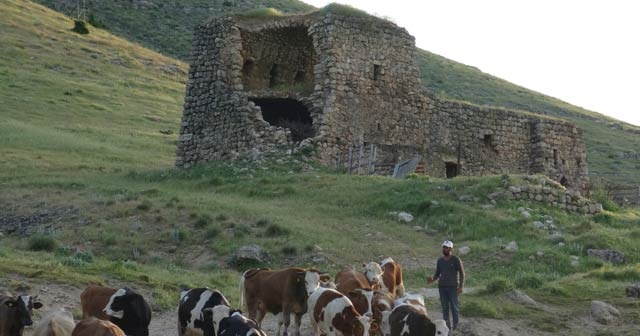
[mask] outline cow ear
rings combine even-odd
[[[33,305],[33,309],[38,309],[42,307],[44,305],[40,302],[34,302]]]

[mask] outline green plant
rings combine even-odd
[[[486,287],[486,292],[489,293],[494,294],[499,293],[503,293],[508,291],[514,289],[514,284],[509,279],[502,277],[497,277],[490,280]]]
[[[85,21],[79,20],[75,20],[74,22],[74,26],[71,30],[79,34],[83,34],[84,35],[89,34],[89,30],[87,25]]]
[[[194,224],[195,227],[198,228],[203,228],[209,225],[212,221],[212,217],[206,214],[203,214],[198,218]]]
[[[519,276],[518,276],[515,281],[515,286],[519,288],[525,289],[530,288],[541,288],[544,283],[543,279],[539,276],[535,274],[527,274]]]
[[[50,252],[55,251],[58,245],[55,239],[51,236],[38,234],[33,236],[29,238],[28,249],[34,251],[48,251]]]
[[[290,234],[290,230],[281,226],[277,224],[270,224],[265,231],[265,235],[269,237],[274,237],[288,235]]]

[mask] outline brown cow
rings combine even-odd
[[[99,286],[90,285],[81,293],[80,298],[83,316],[83,320],[93,316],[103,320],[109,320],[109,316],[104,311],[104,309],[109,302],[112,296],[116,293],[117,289]]]
[[[40,321],[33,334],[35,336],[70,336],[75,326],[73,315],[69,312],[63,309],[59,309],[49,314],[42,319]]]
[[[125,333],[116,325],[109,321],[98,319],[94,317],[91,317],[78,322],[71,335],[74,336],[125,336]]]
[[[126,287],[118,289],[96,286],[89,286],[81,295],[81,304],[83,311],[83,318],[94,316],[98,318],[108,320],[114,323],[128,335],[133,336],[149,336],[148,328],[151,318],[151,311],[150,307],[143,297],[138,293]]]
[[[402,276],[402,267],[396,262],[391,258],[386,258],[381,262],[381,266],[383,270],[382,279],[382,284],[381,282],[382,289],[386,290],[397,298],[402,297],[405,292]]]
[[[282,324],[284,324],[284,331],[282,335],[288,335],[288,328],[290,324],[290,314],[295,314],[295,336],[299,336],[302,315],[307,312],[307,298],[319,285],[320,279],[326,276],[315,269],[289,268],[280,270],[260,269],[248,269],[243,275],[240,282],[240,307],[244,306],[242,301],[246,301],[248,317],[255,320],[261,325],[267,312],[278,316],[279,322],[277,335],[280,335]]]
[[[309,315],[312,327],[315,336],[325,335],[326,336],[369,336],[370,321],[369,317],[360,315],[355,309],[350,300],[345,296],[336,290],[325,288],[317,288],[311,295],[308,300],[308,304],[310,311]]]

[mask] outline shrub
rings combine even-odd
[[[89,30],[85,21],[79,20],[74,20],[74,26],[72,29],[72,31],[77,33],[80,34],[89,34]]]
[[[208,239],[214,238],[220,234],[221,233],[221,229],[220,228],[216,226],[212,226],[207,229],[205,235]]]
[[[47,251],[51,252],[57,249],[57,243],[53,237],[45,235],[33,235],[29,240],[28,245],[28,249],[34,251]]]
[[[541,288],[544,283],[543,279],[539,276],[534,274],[529,274],[518,277],[515,282],[516,287],[523,289],[530,288]]]
[[[102,29],[106,29],[106,26],[101,20],[97,19],[92,13],[89,15],[88,22],[89,23],[94,27]]]
[[[203,228],[209,225],[212,221],[212,219],[210,215],[204,214],[199,217],[194,224],[195,227],[198,228]]]
[[[87,262],[81,259],[75,258],[77,257],[65,257],[62,261],[63,265],[75,268],[80,268],[85,267],[89,264]]]
[[[258,8],[256,9],[250,10],[240,13],[235,14],[238,16],[254,18],[258,18],[279,17],[285,15],[280,11],[274,8]]]
[[[272,222],[268,219],[263,219],[265,218],[257,220],[255,225],[258,227],[262,227],[266,226]]]
[[[296,255],[297,253],[297,248],[293,246],[284,246],[283,248],[282,246],[281,252],[285,255]]]
[[[486,290],[487,293],[493,293],[491,294],[499,293],[503,293],[508,291],[514,289],[514,285],[509,279],[502,277],[496,277],[491,280],[487,285]]]
[[[290,230],[281,226],[277,224],[272,224],[267,227],[267,228],[265,232],[265,235],[269,237],[273,237],[287,235],[290,233]]]
[[[152,205],[148,200],[144,200],[144,201],[136,206],[136,209],[144,211],[150,210]]]
[[[220,214],[214,218],[218,221],[224,221],[228,219],[228,217],[224,214]]]
[[[489,302],[477,300],[478,299],[467,299],[462,302],[461,308],[461,312],[464,316],[471,317],[499,318],[500,315],[496,307]]]

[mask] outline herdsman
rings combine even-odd
[[[458,295],[462,293],[463,289],[465,275],[463,265],[459,257],[452,255],[453,244],[452,241],[446,240],[442,243],[442,251],[443,257],[438,259],[435,274],[427,279],[428,284],[438,280],[439,293],[442,309],[443,318],[446,322],[447,326],[452,330],[456,329],[459,321],[458,306]],[[449,309],[451,312],[453,325],[450,323],[449,316]]]

